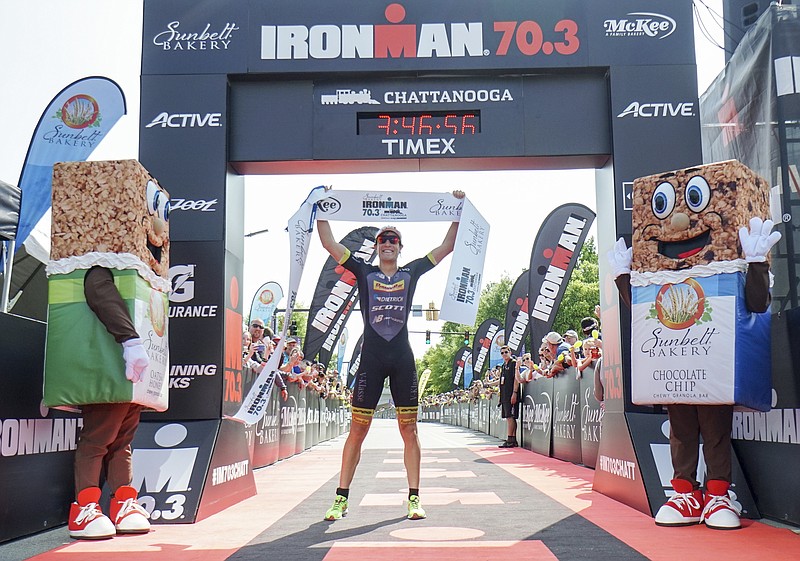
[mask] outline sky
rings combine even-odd
[[[70,82],[91,75],[106,76],[119,84],[126,97],[128,111],[88,159],[97,160],[138,158],[139,82],[143,0],[26,0],[26,2],[0,2],[0,67],[3,77],[0,95],[5,134],[0,135],[0,179],[10,183],[18,182],[30,138],[41,114],[54,95]],[[571,170],[563,171],[482,171],[306,176],[250,176],[245,179],[246,199],[245,232],[269,231],[246,239],[243,287],[244,314],[260,284],[274,280],[288,289],[289,243],[284,227],[312,187],[323,184],[339,189],[448,192],[460,188],[491,224],[483,282],[497,282],[504,274],[514,280],[528,265],[530,250],[542,219],[559,205],[576,201],[594,209],[594,170]],[[401,262],[421,256],[439,244],[448,226],[442,222],[423,225],[405,224],[402,229],[404,246]],[[695,37],[698,67],[698,86],[701,94],[724,67],[724,52],[696,30]],[[449,258],[420,280],[414,304],[439,306],[450,262]],[[314,237],[298,297],[299,304],[310,303],[318,275],[327,255]],[[702,21],[717,43],[723,44],[722,30],[710,10],[722,15],[722,0],[696,0]],[[412,345],[418,357],[425,351],[424,330],[440,330],[440,324],[413,318],[409,324]],[[339,238],[361,224],[333,223],[333,230]],[[347,325],[353,342],[362,329],[357,317]]]

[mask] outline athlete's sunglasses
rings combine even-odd
[[[382,235],[377,237],[377,243],[379,244],[388,243],[394,245],[398,244],[400,240],[398,236],[392,235]]]

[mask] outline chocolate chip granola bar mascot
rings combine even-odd
[[[44,391],[45,406],[81,409],[83,424],[75,455],[75,501],[71,504],[68,523],[70,536],[79,539],[104,539],[119,533],[147,533],[150,528],[148,512],[137,503],[137,491],[132,486],[131,444],[144,407],[162,411],[167,408],[167,326],[168,308],[169,196],[136,160],[97,162],[71,162],[55,164],[53,174],[52,235],[51,259],[47,267],[49,299]],[[103,514],[99,503],[103,478],[111,494],[109,517]]]
[[[741,508],[731,489],[731,435],[734,405],[769,411],[771,399],[771,365],[761,357],[770,350],[769,250],[781,238],[769,217],[769,188],[765,181],[736,160],[731,160],[641,178],[634,181],[631,249],[621,237],[608,255],[621,296],[631,304],[631,397],[635,404],[665,404],[668,410],[674,494],[655,514],[656,525],[681,526],[702,523],[714,529],[739,529]],[[697,475],[701,435],[706,469],[704,494]]]

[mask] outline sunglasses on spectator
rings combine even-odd
[[[509,354],[510,351],[501,351],[501,354]]]
[[[392,235],[382,235],[377,238],[377,243],[381,244],[386,243],[390,244],[395,245],[399,243],[399,237]]]
[[[260,324],[252,324],[251,327],[253,328],[264,329],[265,326]]]

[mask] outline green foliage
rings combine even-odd
[[[432,373],[425,394],[436,394],[452,390],[452,367],[454,355],[463,344],[463,332],[469,330],[473,338],[478,326],[489,318],[497,318],[502,324],[505,316],[505,311],[513,283],[507,276],[503,275],[498,283],[488,283],[482,291],[475,325],[470,326],[449,322],[443,324],[441,331],[445,333],[453,333],[453,335],[443,335],[440,343],[428,349],[423,357],[418,360],[418,373],[430,368]]]
[[[578,261],[565,290],[565,292],[554,321],[553,330],[563,334],[567,329],[575,329],[580,333],[580,320],[585,317],[594,317],[595,306],[599,303],[599,271],[598,256],[594,238],[590,237],[585,242],[581,250]]]

